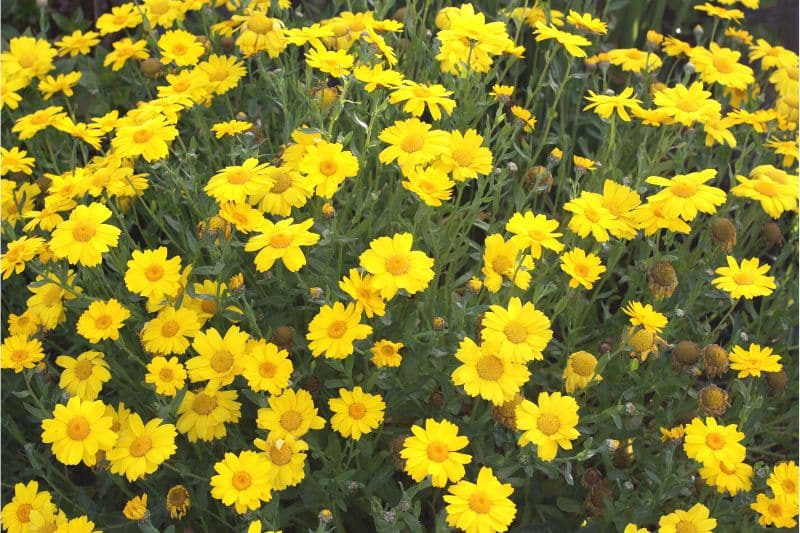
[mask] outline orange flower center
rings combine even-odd
[[[327,329],[327,333],[328,337],[335,339],[341,338],[347,330],[346,322],[339,320],[333,322],[329,325]]]
[[[751,285],[755,282],[755,277],[753,273],[749,272],[740,271],[732,275],[732,278],[737,285]]]
[[[241,185],[245,183],[249,180],[250,176],[249,172],[245,170],[240,168],[231,171],[227,173],[226,178],[229,183],[235,185]]]
[[[95,325],[96,329],[105,329],[109,327],[112,323],[112,319],[110,315],[102,315],[95,319]]]
[[[275,444],[270,447],[269,454],[271,462],[279,467],[287,464],[290,462],[292,455],[292,451],[291,446],[287,445],[283,440],[278,440]]]
[[[723,448],[725,444],[725,440],[723,436],[716,432],[714,432],[707,435],[706,440],[706,445],[713,450],[719,450]]]
[[[217,307],[216,303],[211,300],[207,300],[203,299],[200,305],[201,310],[205,313],[212,315],[216,313]]]
[[[35,56],[33,55],[27,55],[20,57],[18,60],[20,65],[24,68],[29,68],[34,65],[35,61]]]
[[[164,276],[164,271],[163,267],[159,265],[154,264],[149,266],[145,269],[145,276],[149,281],[154,282],[158,281]]]
[[[239,471],[234,474],[232,478],[232,484],[235,489],[239,491],[243,491],[247,489],[251,486],[252,482],[252,478],[250,474],[244,471]]]
[[[349,406],[348,412],[350,416],[354,419],[358,420],[362,419],[365,415],[367,411],[365,406],[361,403],[354,403]]]
[[[793,481],[789,479],[786,479],[782,481],[781,485],[786,493],[791,494],[797,492],[797,487],[794,481]]]
[[[444,443],[437,441],[430,443],[427,447],[427,455],[429,460],[436,462],[442,462],[446,460],[449,456],[449,452],[447,447]]]
[[[320,162],[319,167],[320,172],[325,175],[328,176],[334,175],[337,172],[338,168],[336,161],[332,160],[324,160]]]
[[[228,371],[233,364],[234,358],[232,354],[227,350],[221,350],[216,352],[211,358],[210,365],[213,370],[218,373],[224,373]]]
[[[276,233],[270,237],[270,246],[274,248],[282,249],[287,247],[291,244],[293,239],[292,235],[287,233],[280,232]]]
[[[513,270],[513,265],[512,260],[508,257],[504,255],[498,255],[492,260],[491,264],[494,271],[500,274]]]
[[[146,435],[142,435],[137,437],[131,442],[130,449],[130,455],[133,457],[143,457],[146,453],[152,449],[152,442],[151,438]]]
[[[275,181],[272,187],[271,186],[270,192],[276,194],[280,194],[284,192],[289,189],[292,183],[291,178],[287,172],[282,172],[274,176]]]
[[[479,376],[482,379],[490,381],[496,381],[499,377],[503,375],[503,361],[494,355],[484,355],[478,359],[476,363],[476,369]]]
[[[91,361],[87,359],[84,359],[77,361],[73,369],[76,376],[79,380],[85,380],[91,376],[93,368],[93,365]]]
[[[143,144],[148,142],[152,138],[153,134],[152,130],[148,128],[138,129],[134,134],[133,137],[134,142],[138,144]]]
[[[159,371],[159,377],[162,381],[167,382],[171,382],[174,378],[174,374],[171,368],[165,367]]]
[[[88,223],[77,223],[72,230],[72,235],[74,240],[78,242],[87,242],[94,236],[96,232],[96,228],[94,224]]]
[[[260,363],[258,369],[260,375],[265,378],[270,378],[274,377],[277,369],[275,365],[268,361]]]
[[[754,187],[760,194],[771,197],[777,195],[778,191],[778,187],[772,181],[762,180],[755,180]]]
[[[193,403],[193,410],[198,414],[202,416],[208,416],[217,406],[217,399],[204,393],[200,393],[195,396]]]
[[[671,187],[672,192],[677,196],[684,198],[689,198],[693,196],[697,191],[698,187],[694,183],[688,182],[678,182]]]
[[[86,439],[90,432],[90,427],[89,423],[85,417],[79,415],[71,419],[66,426],[66,431],[69,438],[74,441],[82,441]]]
[[[725,56],[721,55],[716,55],[713,59],[713,63],[716,70],[721,73],[726,74],[733,72],[734,68],[735,62],[732,62],[730,57]]]
[[[416,133],[410,133],[404,137],[401,142],[401,147],[405,152],[409,153],[413,153],[418,151],[422,149],[424,145],[424,138],[420,135]]]
[[[183,79],[178,81],[172,85],[173,89],[177,92],[182,92],[186,91],[189,87],[191,82],[187,79]]]
[[[385,269],[391,274],[396,276],[405,274],[409,269],[410,264],[407,257],[402,254],[393,254],[385,259]]]
[[[180,328],[180,324],[175,320],[168,320],[162,325],[161,332],[162,336],[170,338],[176,335]]]
[[[772,503],[768,505],[768,513],[774,517],[780,517],[782,514],[782,507],[776,502]]]
[[[12,352],[11,357],[13,361],[19,362],[24,361],[28,356],[28,351],[23,349],[17,349]]]
[[[537,419],[537,427],[541,432],[547,436],[553,435],[559,431],[560,427],[560,420],[556,415],[548,413],[542,413]]]
[[[590,205],[584,209],[584,214],[587,219],[593,223],[597,223],[601,218],[600,212],[592,207]]]
[[[187,46],[183,43],[177,43],[173,45],[171,52],[174,55],[184,55],[187,51]]]
[[[468,502],[470,509],[474,512],[480,514],[487,514],[490,510],[492,506],[489,498],[482,492],[477,491],[470,495]]]
[[[676,533],[696,533],[696,528],[693,523],[688,521],[682,520],[676,524],[675,529]]]
[[[515,344],[523,343],[527,337],[527,331],[524,325],[516,320],[511,320],[505,325],[504,332],[508,340]]]
[[[395,354],[395,350],[393,346],[386,344],[381,347],[381,353],[385,356],[389,357]]]
[[[31,504],[25,503],[20,505],[17,509],[16,515],[19,521],[23,523],[26,523],[30,521],[30,513],[33,508]]]
[[[457,162],[460,167],[468,167],[472,162],[472,152],[467,148],[463,148],[454,150],[452,154],[452,158]]]
[[[299,428],[301,424],[303,419],[300,413],[294,410],[290,410],[282,414],[280,418],[280,423],[282,427],[286,430],[290,432],[294,431]]]

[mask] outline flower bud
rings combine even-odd
[[[726,252],[730,252],[733,248],[737,241],[737,234],[736,227],[730,219],[726,218],[715,218],[711,224],[711,240]]]
[[[700,355],[700,351],[699,346],[695,343],[687,340],[683,340],[676,344],[672,351],[672,365],[677,370],[681,370],[698,362]]]
[[[140,71],[147,77],[152,78],[156,78],[161,75],[163,71],[163,67],[160,61],[154,58],[148,58],[140,61]]]

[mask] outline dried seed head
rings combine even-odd
[[[295,330],[289,326],[280,326],[273,331],[272,342],[280,348],[288,350],[294,346],[294,336]]]
[[[775,247],[782,247],[784,240],[780,226],[774,222],[768,221],[762,226],[762,235],[764,240],[770,248]]]
[[[703,349],[703,360],[705,373],[710,378],[718,377],[726,372],[729,366],[728,353],[724,348],[716,344],[710,344]]]
[[[772,394],[777,394],[785,390],[788,383],[788,376],[785,371],[782,370],[777,372],[767,372],[765,375],[765,379],[769,389]]]
[[[736,227],[730,219],[726,218],[715,218],[711,224],[711,238],[714,243],[720,246],[721,249],[729,253],[733,248],[737,241],[737,234]]]
[[[698,396],[698,402],[699,408],[707,415],[712,416],[722,416],[730,405],[728,393],[723,389],[715,385],[711,384],[700,390]]]
[[[659,262],[652,265],[647,274],[649,288],[657,299],[671,296],[678,285],[677,276],[675,270],[670,263],[664,262]]]
[[[672,366],[678,370],[680,370],[697,363],[700,357],[700,350],[698,345],[691,341],[685,340],[677,343],[672,351]]]
[[[516,423],[515,410],[518,405],[522,403],[524,397],[517,393],[511,400],[493,408],[492,417],[496,422],[503,426],[516,431]]]

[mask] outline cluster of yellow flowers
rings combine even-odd
[[[32,36],[11,37],[1,58],[4,145],[0,150],[3,256],[0,271],[9,293],[0,364],[23,400],[31,401],[39,438],[58,463],[108,472],[118,487],[149,492],[153,485],[128,485],[169,471],[200,480],[200,487],[239,515],[258,511],[277,494],[306,481],[321,463],[341,463],[331,439],[345,438],[347,466],[361,443],[392,430],[394,459],[415,482],[443,488],[445,523],[470,533],[507,530],[515,520],[532,514],[495,452],[474,445],[473,426],[481,409],[490,412],[522,461],[534,461],[553,475],[557,466],[628,448],[628,443],[593,443],[589,425],[613,420],[617,426],[628,391],[592,396],[609,378],[613,355],[627,351],[624,363],[631,374],[667,346],[678,371],[720,380],[730,370],[747,377],[784,376],[782,358],[770,346],[738,344],[720,331],[734,312],[758,314],[741,302],[770,296],[784,283],[772,257],[736,249],[737,225],[721,214],[740,215],[739,227],[755,224],[765,213],[764,240],[777,247],[782,231],[774,221],[797,225],[799,180],[795,164],[798,158],[798,54],[730,25],[746,16],[739,10],[706,3],[693,8],[725,26],[722,45],[647,32],[645,48],[607,49],[608,24],[592,13],[512,6],[492,21],[469,3],[430,14],[437,29],[429,79],[409,67],[404,23],[356,11],[299,27],[289,1],[145,0],[116,6],[96,20],[95,31],[77,30],[53,42]],[[741,425],[718,422],[729,406],[728,392],[710,382],[694,396],[708,416],[677,418],[661,429],[664,441],[681,442],[686,456],[702,465],[698,475],[709,487],[731,496],[752,491],[754,471]],[[17,484],[2,509],[2,528],[12,532],[96,530],[88,515],[69,519],[36,480]],[[136,77],[148,99],[92,117],[71,104],[87,79],[76,58],[93,61],[110,76]],[[690,270],[707,259],[713,268],[692,278],[691,299],[726,300],[731,310],[701,335],[706,347],[663,333],[685,315],[670,298],[678,287],[678,269]],[[234,113],[234,96],[281,76],[285,111],[300,85],[317,100],[298,122],[266,132],[255,105]],[[798,512],[798,468],[794,461],[773,463],[766,491],[749,500],[762,525],[795,527]],[[601,129],[603,139],[591,160],[575,134],[579,113],[557,135],[551,129],[557,105],[569,80],[581,79],[582,121]],[[388,400],[393,391],[386,376],[422,391],[430,377],[459,409],[407,411],[409,403]],[[718,521],[699,503],[658,517],[658,531],[713,531]],[[612,166],[627,136],[656,136],[663,161],[645,162],[647,155],[633,147],[637,175],[629,178]],[[587,347],[593,335],[573,343],[571,331],[605,324],[618,314],[629,324],[596,351]],[[547,48],[539,85],[504,76],[529,56]],[[181,521],[191,509],[190,493],[182,484],[161,493],[170,518]],[[121,509],[125,518],[145,524],[151,519],[146,492]],[[554,82],[555,104],[536,103],[554,60],[568,65]],[[193,475],[172,464],[191,447],[205,450],[194,459],[214,465]],[[689,150],[698,127],[705,146],[726,151],[724,161]],[[426,335],[441,350],[426,361],[419,339]],[[363,129],[363,145],[337,121],[351,120]],[[696,241],[697,228],[713,215],[710,238]],[[261,532],[263,515],[248,514],[248,532]],[[555,367],[565,395],[542,375]],[[322,382],[318,365],[328,365],[338,376]],[[454,259],[455,240],[470,241],[462,257]],[[359,119],[358,103],[371,106],[368,124]],[[67,134],[74,150],[53,149]],[[295,289],[311,289],[301,305]],[[475,234],[444,233],[449,225]],[[199,155],[214,167],[188,163]],[[629,522],[625,533],[648,530]],[[58,374],[56,388],[43,377]]]

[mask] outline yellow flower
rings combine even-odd
[[[631,119],[629,114],[627,113],[626,108],[637,108],[642,101],[633,97],[633,88],[627,87],[618,95],[599,95],[590,90],[588,96],[584,98],[591,103],[582,108],[585,110],[592,109],[601,117],[608,119],[611,115],[615,111],[623,121],[629,122]]]
[[[304,467],[309,446],[303,441],[290,434],[286,434],[281,438],[268,437],[267,439],[255,439],[254,443],[257,449],[262,450],[261,455],[266,459],[265,463],[267,470],[267,482],[275,490],[281,490],[299,484],[305,476]]]
[[[186,515],[191,505],[191,499],[189,494],[183,485],[175,485],[169,489],[166,498],[166,506],[169,512],[171,518],[180,520]]]
[[[637,228],[644,230],[644,234],[648,236],[662,229],[667,229],[670,231],[680,233],[690,233],[691,227],[674,212],[667,212],[665,201],[653,202],[649,201],[636,208],[631,214]]]
[[[262,190],[272,188],[273,182],[267,170],[268,166],[266,163],[260,164],[256,158],[248,158],[240,165],[227,166],[215,174],[203,188],[206,193],[220,203],[228,201],[237,202],[243,202],[251,195],[256,195]]]
[[[56,364],[64,369],[59,382],[59,386],[71,395],[87,401],[95,400],[98,396],[104,383],[111,379],[111,373],[102,353],[95,351],[85,351],[76,358],[63,355],[56,358]]]
[[[710,16],[719,18],[725,20],[731,20],[738,22],[744,17],[744,13],[740,10],[736,9],[726,9],[712,4],[708,2],[694,7],[695,10],[701,11],[706,13]]]
[[[530,302],[522,303],[519,297],[511,297],[507,308],[500,305],[491,305],[488,312],[484,316],[482,323],[481,337],[484,344],[497,351],[499,356],[510,361],[524,364],[532,360],[543,360],[542,352],[553,337],[550,320]]]
[[[146,493],[140,496],[131,498],[126,504],[123,509],[123,515],[128,519],[134,521],[146,521],[150,516],[149,510],[147,508],[147,495]]]
[[[39,132],[50,126],[54,126],[60,123],[68,117],[61,106],[49,106],[49,107],[41,109],[17,119],[12,128],[12,132],[19,133],[19,140],[26,140],[33,137]]]
[[[372,92],[378,88],[392,88],[400,86],[403,82],[404,78],[402,73],[390,69],[385,70],[382,64],[378,64],[373,66],[359,65],[353,70],[353,74],[356,79],[364,84],[364,89],[368,92]]]
[[[446,420],[439,422],[429,418],[425,422],[425,429],[415,424],[411,428],[413,436],[405,438],[399,457],[406,459],[404,469],[416,482],[420,482],[429,474],[432,478],[432,486],[437,487],[445,487],[448,482],[456,482],[462,479],[466,473],[463,465],[470,463],[472,459],[470,455],[458,452],[469,444],[469,439],[465,436],[458,435],[458,426]]]
[[[169,148],[168,143],[178,136],[178,129],[168,121],[164,115],[157,113],[150,118],[139,124],[121,126],[116,130],[116,134],[112,141],[112,145],[118,156],[128,158],[134,158],[141,155],[148,163],[166,158],[169,154]]]
[[[173,424],[162,424],[162,419],[156,418],[144,423],[137,413],[133,413],[128,418],[127,426],[118,433],[118,439],[113,449],[106,453],[106,457],[110,462],[110,472],[124,475],[131,482],[144,477],[155,472],[161,464],[174,454],[177,449],[175,444],[176,430]]]
[[[520,447],[530,443],[537,445],[537,456],[544,461],[552,461],[555,457],[559,447],[566,449],[572,449],[572,440],[577,439],[580,435],[576,428],[579,419],[577,402],[570,396],[563,396],[558,392],[551,394],[542,391],[538,397],[538,405],[524,399],[516,408],[515,413],[517,428],[523,432],[518,441]]]
[[[570,10],[566,18],[567,23],[568,23],[580,30],[594,34],[603,35],[607,33],[607,24],[600,19],[594,17],[589,13],[579,13],[573,10]]]
[[[681,533],[685,531],[693,531],[697,533],[710,533],[716,528],[717,524],[716,519],[710,518],[709,509],[702,504],[698,503],[687,511],[678,510],[663,516],[659,520],[659,533]]]
[[[177,391],[183,389],[187,375],[185,367],[178,361],[177,357],[173,357],[168,360],[164,357],[158,356],[152,359],[147,365],[147,372],[144,382],[154,384],[156,389],[156,393],[166,396],[173,397],[177,394]]]
[[[731,189],[731,193],[735,196],[759,201],[762,209],[774,219],[778,219],[786,211],[798,211],[798,183],[797,176],[792,176],[785,172],[770,165],[759,165],[750,172],[749,178],[739,175],[735,176],[739,184]]]
[[[225,453],[225,458],[214,465],[214,470],[218,473],[210,478],[211,495],[227,506],[233,505],[237,513],[242,514],[250,510],[259,509],[263,503],[271,500],[271,487],[268,481],[266,459],[259,453],[252,451],[243,451],[238,456],[229,452]]]
[[[585,388],[591,383],[602,381],[602,376],[598,375],[595,371],[598,361],[591,353],[584,351],[573,352],[568,358],[567,364],[563,373],[562,378],[565,382],[565,389],[567,393],[572,393],[576,390]]]
[[[314,223],[314,219],[308,219],[295,225],[293,218],[287,218],[274,223],[268,220],[258,229],[260,233],[250,238],[244,248],[246,252],[260,250],[254,259],[257,271],[264,272],[270,269],[279,258],[290,272],[296,272],[306,264],[306,260],[300,246],[312,246],[319,241],[320,235],[308,231]]]
[[[478,346],[468,337],[461,341],[455,356],[462,364],[454,370],[451,376],[453,383],[458,386],[463,386],[468,395],[475,397],[480,397],[498,406],[513,399],[520,389],[530,378],[530,373],[524,364],[502,356],[497,350],[497,345],[490,346],[485,343]]]
[[[708,485],[716,488],[718,492],[722,493],[726,492],[734,497],[737,493],[750,491],[751,487],[751,480],[753,473],[753,467],[742,462],[740,463],[729,464],[724,461],[705,463],[699,472],[701,477]]]
[[[53,414],[53,418],[43,420],[41,424],[43,431],[41,438],[44,444],[52,443],[53,452],[57,460],[66,465],[76,465],[82,461],[88,466],[95,465],[98,451],[109,451],[114,445],[118,436],[111,430],[112,422],[111,416],[106,415],[106,408],[102,401],[83,401],[77,397],[73,397],[65,404],[56,405]]]
[[[372,356],[371,360],[377,367],[399,367],[402,361],[402,356],[399,352],[405,345],[400,342],[394,342],[383,339],[374,343],[371,349]]]
[[[224,437],[226,433],[225,423],[235,423],[239,421],[241,404],[237,401],[237,390],[223,391],[208,386],[197,392],[187,391],[177,412],[179,417],[175,426],[180,433],[187,434],[190,443],[194,443],[198,440],[210,441]]]
[[[542,247],[559,253],[565,246],[557,239],[564,234],[556,232],[559,224],[557,220],[551,220],[542,214],[535,214],[529,210],[523,213],[514,213],[506,224],[505,230],[515,235],[511,238],[526,247],[529,247],[530,255],[533,259],[539,259],[542,255]]]
[[[332,307],[328,305],[323,306],[309,324],[309,330],[306,337],[309,341],[309,348],[314,358],[321,355],[333,359],[343,359],[352,354],[354,350],[354,342],[368,337],[372,332],[372,327],[360,323],[361,313],[354,304],[349,304],[345,307],[342,303],[336,301]]]
[[[386,236],[375,239],[370,242],[370,248],[362,253],[359,258],[360,265],[373,276],[372,282],[375,288],[381,291],[381,296],[385,299],[391,299],[401,288],[409,294],[414,294],[426,289],[434,276],[433,270],[434,260],[421,251],[412,250],[413,236],[409,233],[399,233],[390,237]]]
[[[346,438],[351,438],[355,440],[360,440],[361,436],[370,433],[382,424],[386,405],[380,395],[364,393],[361,387],[357,386],[351,392],[343,388],[339,388],[339,398],[328,399],[328,405],[333,415],[330,420],[331,428]]]
[[[38,481],[34,480],[25,484],[21,483],[15,483],[13,497],[2,508],[2,519],[3,529],[12,533],[33,531],[34,519],[35,515],[44,516],[54,515],[57,511],[57,507],[51,502],[51,494],[46,491],[39,492],[39,486]]]
[[[199,59],[205,52],[205,48],[202,43],[197,40],[196,36],[184,30],[167,30],[158,40],[158,44],[161,55],[161,63],[166,65],[174,61],[177,66],[189,66],[196,65]]]
[[[117,340],[119,337],[119,330],[123,325],[124,321],[130,317],[130,311],[123,306],[115,299],[112,298],[107,301],[96,301],[91,303],[87,310],[83,312],[78,320],[76,327],[78,333],[92,343],[97,344],[103,339]]]
[[[433,163],[435,167],[450,174],[455,181],[464,181],[471,178],[476,178],[480,175],[488,175],[492,170],[492,151],[483,145],[484,138],[473,129],[469,129],[463,134],[458,131],[451,131],[450,136],[449,150]]]
[[[9,312],[8,319],[8,329],[11,335],[29,338],[34,336],[39,330],[42,322],[34,314],[29,311],[26,311],[18,315]]]
[[[20,172],[28,175],[32,174],[35,161],[34,157],[29,157],[27,151],[14,147],[7,149],[4,147],[0,147],[0,175],[5,175],[10,172]]]
[[[612,64],[620,67],[622,71],[631,72],[638,74],[644,72],[652,72],[662,66],[662,61],[660,57],[653,52],[640,50],[636,48],[627,48],[623,49],[618,49],[610,50],[607,54],[608,61]]]
[[[770,265],[759,265],[759,258],[742,259],[741,264],[737,264],[736,259],[731,256],[726,256],[728,267],[719,267],[714,272],[719,275],[712,280],[712,284],[719,289],[729,293],[734,299],[743,297],[749,299],[772,294],[776,286],[774,277],[765,275],[769,271]]]
[[[433,120],[440,120],[442,108],[449,116],[457,106],[455,100],[449,98],[453,93],[440,84],[426,85],[417,83],[411,80],[407,80],[392,91],[389,97],[389,101],[392,105],[404,101],[403,111],[417,117],[423,114],[426,106]]]
[[[92,48],[100,42],[99,35],[97,32],[89,31],[85,33],[80,30],[75,30],[72,34],[63,36],[62,38],[54,43],[58,48],[58,56],[68,56],[73,57],[79,55],[86,55],[90,53]]]
[[[127,263],[127,269],[124,279],[127,288],[132,292],[159,303],[165,296],[170,297],[176,296],[180,289],[180,279],[181,259],[179,255],[167,260],[167,249],[162,246],[155,250],[133,251],[130,259]]]
[[[379,153],[379,159],[381,163],[388,164],[396,160],[403,171],[409,171],[418,166],[428,164],[441,155],[448,151],[450,140],[450,134],[445,131],[431,129],[431,125],[422,122],[416,118],[403,121],[397,121],[391,126],[384,129],[379,135],[379,139],[390,145]]]
[[[723,48],[714,42],[710,42],[710,49],[695,47],[688,54],[689,58],[699,75],[701,80],[709,84],[716,83],[739,90],[746,90],[748,86],[754,82],[753,70],[748,66],[738,63],[741,53],[727,48]]]
[[[795,461],[777,463],[773,468],[771,475],[767,481],[767,485],[772,489],[773,493],[776,497],[784,497],[791,500],[798,501],[798,481],[800,472]]]
[[[59,92],[63,92],[66,97],[70,97],[74,94],[72,89],[78,82],[81,78],[82,74],[79,70],[66,74],[59,74],[55,77],[49,75],[39,82],[38,89],[43,95],[44,100],[48,100],[54,95]]]
[[[569,284],[570,288],[577,288],[580,284],[587,290],[591,290],[595,281],[599,280],[601,274],[606,271],[599,257],[591,253],[588,254],[580,248],[575,248],[561,255],[561,270],[568,274],[571,278]]]
[[[318,411],[309,392],[303,389],[296,390],[286,389],[279,395],[273,395],[268,398],[268,407],[259,409],[257,416],[257,427],[269,431],[270,438],[283,438],[288,434],[300,438],[311,430],[322,429],[325,425],[325,420],[317,415]]]
[[[322,47],[309,49],[305,55],[307,65],[311,67],[319,70],[334,77],[343,77],[350,73],[350,69],[354,66],[354,57],[343,50],[330,51]]]
[[[664,207],[669,214],[679,216],[686,221],[692,221],[701,212],[714,215],[717,206],[724,204],[726,199],[725,192],[718,188],[704,184],[718,175],[716,169],[707,169],[683,175],[677,175],[670,179],[657,176],[651,176],[646,179],[647,183],[664,187],[664,189],[649,197],[650,202],[664,202]]]
[[[560,30],[551,24],[546,24],[538,20],[535,24],[535,29],[534,33],[536,42],[539,42],[550,39],[555,39],[558,43],[562,45],[571,56],[580,58],[587,57],[587,53],[583,49],[583,47],[590,46],[592,42],[584,37],[576,35]]]
[[[100,15],[96,22],[96,26],[101,35],[105,35],[117,32],[127,28],[134,28],[142,23],[141,12],[134,3],[125,3],[118,6],[112,6],[110,12]]]
[[[25,270],[26,264],[37,256],[44,245],[44,240],[39,237],[26,237],[24,236],[8,243],[6,253],[0,255],[0,271],[2,271],[2,279],[7,279],[14,274],[22,274]]]
[[[610,211],[606,206],[606,197],[597,193],[582,190],[580,196],[571,200],[562,207],[573,214],[568,224],[569,228],[582,237],[586,237],[591,233],[595,240],[599,242],[607,242],[610,238],[610,233],[616,235],[629,235],[629,223]]]
[[[199,63],[195,69],[205,74],[208,80],[208,88],[216,94],[224,94],[238,85],[240,80],[245,76],[247,70],[243,63],[235,57],[213,54],[211,54],[206,61]],[[234,122],[238,123],[241,121],[229,121],[229,125]]]
[[[177,309],[167,306],[160,310],[157,317],[145,323],[140,335],[143,346],[149,352],[160,354],[183,354],[189,346],[189,341],[186,337],[193,337],[199,333],[201,324],[196,313],[190,309],[184,308]]]
[[[232,136],[250,130],[254,126],[249,122],[234,120],[216,123],[211,126],[211,131],[215,132],[215,137],[219,139],[225,136]]]
[[[705,423],[699,418],[694,418],[685,428],[684,450],[689,458],[697,460],[705,465],[712,464],[722,461],[729,465],[733,465],[741,462],[745,459],[746,449],[740,442],[745,437],[744,433],[737,431],[737,426],[733,424],[725,426],[719,425],[714,418],[706,417]]]
[[[484,284],[491,293],[498,293],[505,277],[521,289],[527,290],[531,280],[531,275],[528,271],[534,268],[532,257],[524,253],[525,246],[512,238],[506,242],[500,234],[491,234],[485,238],[483,259],[484,263],[482,270],[484,277]]]
[[[781,496],[777,496],[773,498],[769,498],[764,494],[758,494],[756,498],[756,502],[751,504],[749,507],[759,513],[759,524],[766,526],[772,525],[778,528],[794,528],[798,525],[794,518],[797,516],[797,500],[795,500]]]
[[[247,379],[249,387],[255,392],[266,391],[272,395],[276,395],[289,385],[289,381],[294,368],[287,351],[279,348],[274,344],[259,339],[249,341],[242,362],[242,375]]]
[[[44,282],[40,285],[32,286],[28,284],[28,290],[34,294],[26,302],[30,312],[37,316],[44,329],[53,329],[59,324],[66,320],[66,313],[64,307],[64,301],[74,299],[83,290],[74,284],[75,273],[69,271],[66,286],[51,273],[45,278],[37,275],[36,282]]]
[[[530,132],[534,130],[537,123],[536,117],[533,117],[530,111],[522,107],[514,105],[510,109],[511,112],[516,118],[520,120],[523,126],[523,132]]]
[[[299,171],[307,176],[310,185],[316,188],[316,194],[324,198],[332,198],[335,193],[346,178],[357,176],[359,169],[358,161],[349,150],[344,150],[342,145],[338,143],[329,143],[325,141],[320,141],[308,147],[299,165]]]
[[[763,348],[757,344],[751,344],[747,350],[739,346],[735,346],[729,354],[730,368],[739,372],[737,377],[741,379],[750,376],[760,377],[762,372],[778,372],[782,370],[783,366],[780,362],[781,356],[773,353],[772,349],[768,347]]]
[[[448,176],[445,172],[434,167],[428,167],[423,169],[419,168],[403,172],[406,176],[406,180],[401,182],[402,187],[415,194],[428,206],[437,207],[442,205],[442,202],[450,199],[452,195],[452,190],[455,184]]]
[[[385,312],[385,303],[380,290],[374,285],[374,277],[369,274],[361,275],[357,269],[351,268],[348,275],[339,282],[339,288],[356,301],[357,312],[363,311],[368,318],[375,316],[382,316]]]
[[[667,324],[667,318],[662,313],[656,312],[650,304],[642,304],[637,301],[631,301],[623,308],[623,312],[630,317],[630,324],[633,326],[640,326],[646,331],[653,333],[661,333],[663,329]]]
[[[118,40],[112,43],[113,50],[105,56],[103,64],[106,67],[111,66],[112,71],[118,71],[122,69],[126,62],[130,59],[136,59],[141,60],[148,59],[150,56],[146,40],[142,39],[135,41],[127,37]]]
[[[208,380],[208,386],[215,389],[232,383],[234,379],[242,370],[242,359],[245,353],[249,335],[241,330],[236,326],[230,326],[223,337],[214,327],[210,328],[204,332],[198,333],[194,338],[192,346],[198,355],[188,360],[186,366],[191,382]]]
[[[446,503],[447,524],[460,529],[468,533],[501,532],[506,531],[516,515],[516,506],[510,497],[513,493],[513,487],[507,483],[501,483],[494,475],[490,467],[482,467],[479,472],[476,483],[462,480],[448,488],[448,493],[442,497]]]
[[[3,84],[5,80],[13,76],[26,80],[26,86],[28,81],[35,77],[41,78],[54,68],[53,60],[57,53],[46,39],[39,39],[28,36],[20,36],[9,39],[8,50],[2,53],[3,77]]]
[[[114,226],[102,223],[113,215],[108,208],[98,203],[93,203],[87,206],[81,205],[75,207],[68,220],[59,224],[53,232],[49,245],[51,250],[56,257],[62,258],[66,257],[70,264],[80,263],[82,266],[91,267],[99,265],[102,261],[102,254],[116,247],[121,230]]]
[[[668,428],[660,427],[659,430],[661,434],[661,441],[664,442],[671,441],[680,442],[683,438],[685,433],[685,429],[684,425],[679,425],[672,428]]]
[[[712,92],[704,90],[702,82],[698,81],[691,84],[688,88],[682,84],[656,91],[653,101],[656,106],[677,122],[690,127],[697,122],[704,123],[709,120],[720,117],[721,104],[712,97]]]
[[[0,359],[0,367],[4,369],[13,369],[15,373],[19,373],[26,369],[34,368],[38,362],[45,358],[41,341],[37,339],[29,339],[27,335],[13,335],[7,336],[3,341]]]

